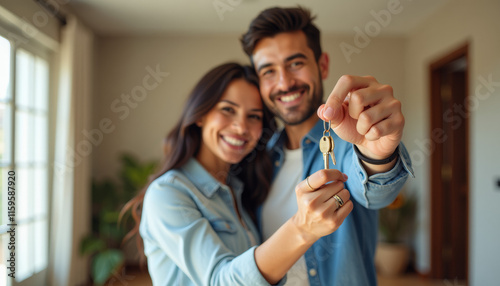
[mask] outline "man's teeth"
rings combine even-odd
[[[285,96],[282,96],[280,99],[281,101],[287,103],[285,102],[290,102],[296,99],[300,96],[300,93],[298,93],[294,94]]]
[[[245,141],[241,140],[231,137],[223,137],[225,141],[232,145],[237,146],[241,146],[245,143],[243,142]]]

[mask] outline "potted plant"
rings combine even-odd
[[[401,274],[408,266],[410,254],[410,248],[407,243],[413,227],[416,208],[416,201],[414,197],[408,196],[402,191],[397,196],[393,203],[379,211],[379,230],[381,235],[381,239],[378,245],[375,258],[375,263],[378,271],[381,275],[388,276],[395,276]]]
[[[122,164],[118,183],[110,179],[106,179],[92,182],[92,233],[83,239],[80,244],[80,251],[81,255],[91,255],[91,276],[94,283],[98,285],[102,285],[114,275],[119,275],[121,269],[124,265],[124,253],[121,248],[121,244],[125,235],[133,226],[126,220],[124,225],[118,225],[118,220],[120,211],[124,204],[132,198],[147,182],[149,177],[153,172],[157,162],[140,163],[134,156],[125,153],[120,156],[120,160]]]

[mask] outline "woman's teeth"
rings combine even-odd
[[[243,142],[245,141],[241,140],[231,137],[223,137],[224,140],[230,144],[236,146],[241,146],[245,143]]]
[[[283,96],[280,99],[281,101],[286,103],[289,102],[290,102],[298,98],[299,96],[300,98],[300,93],[297,93],[295,94]]]

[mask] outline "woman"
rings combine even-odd
[[[257,80],[252,69],[233,63],[227,63],[212,69],[200,80],[190,95],[179,122],[166,139],[166,161],[162,169],[145,191],[132,200],[123,210],[132,209],[134,217],[138,222],[138,210],[143,208],[139,231],[144,243],[144,251],[148,259],[148,267],[154,285],[266,285],[285,282],[283,278],[288,270],[317,239],[336,230],[352,208],[348,191],[343,188],[344,176],[336,170],[322,170],[297,185],[298,212],[270,238],[260,246],[260,237],[256,227],[256,208],[264,201],[269,188],[272,170],[265,148],[266,135],[272,135],[273,120],[261,101]],[[340,209],[336,200],[331,198],[336,194],[344,200],[344,206]]]

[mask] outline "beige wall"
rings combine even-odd
[[[0,0],[0,8],[2,7],[14,14],[22,19],[21,28],[22,34],[29,39],[34,36],[37,31],[33,31],[31,27],[35,28],[54,41],[59,42],[60,33],[60,21],[53,16],[34,1],[30,0]],[[66,8],[64,7],[68,0],[63,0],[59,2],[61,3],[55,2],[53,7],[58,11],[62,11]],[[28,23],[32,26],[28,27],[24,23]]]
[[[95,68],[94,119],[94,128],[98,129],[101,121],[112,125],[102,130],[111,132],[100,137],[96,130],[92,132],[94,140],[97,144],[93,153],[93,175],[97,178],[115,175],[119,168],[117,159],[120,152],[129,151],[145,160],[161,158],[161,144],[165,135],[173,126],[179,117],[186,97],[193,86],[206,71],[218,64],[232,60],[247,64],[248,60],[241,50],[237,34],[228,36],[191,36],[187,37],[175,36],[151,37],[111,37],[98,39]],[[344,73],[365,75],[370,74],[376,76],[380,81],[393,84],[397,94],[401,94],[404,86],[403,79],[404,40],[398,39],[375,39],[358,54],[352,55],[352,61],[348,64],[339,47],[340,42],[353,42],[352,37],[328,35],[323,38],[324,48],[330,55],[330,77],[324,82],[326,96],[330,92],[338,78]],[[160,71],[168,74],[151,92],[145,88],[153,86],[155,82],[146,69],[148,66],[155,70],[158,65]],[[134,108],[130,107],[128,115],[123,110],[127,103],[120,103],[122,94],[130,95],[133,90],[139,100]],[[139,95],[139,90],[148,91],[143,100]]]
[[[470,123],[470,186],[469,271],[471,285],[492,285],[499,282],[498,259],[500,252],[497,241],[500,236],[500,207],[500,192],[495,187],[495,182],[500,176],[500,153],[497,148],[500,144],[500,64],[500,1],[455,1],[428,20],[408,37],[405,65],[405,76],[406,88],[404,111],[406,117],[405,142],[411,151],[417,178],[409,182],[408,187],[420,194],[420,204],[419,229],[417,241],[417,269],[424,273],[429,271],[429,234],[429,203],[432,196],[429,192],[429,154],[423,143],[430,138],[429,116],[428,81],[428,67],[430,63],[469,40],[470,46],[470,81],[469,100],[463,105],[469,105],[472,101]],[[490,96],[482,96],[490,91],[485,86],[481,87],[480,77],[487,79],[491,77],[498,85],[491,87]],[[475,92],[480,87],[479,93]]]

